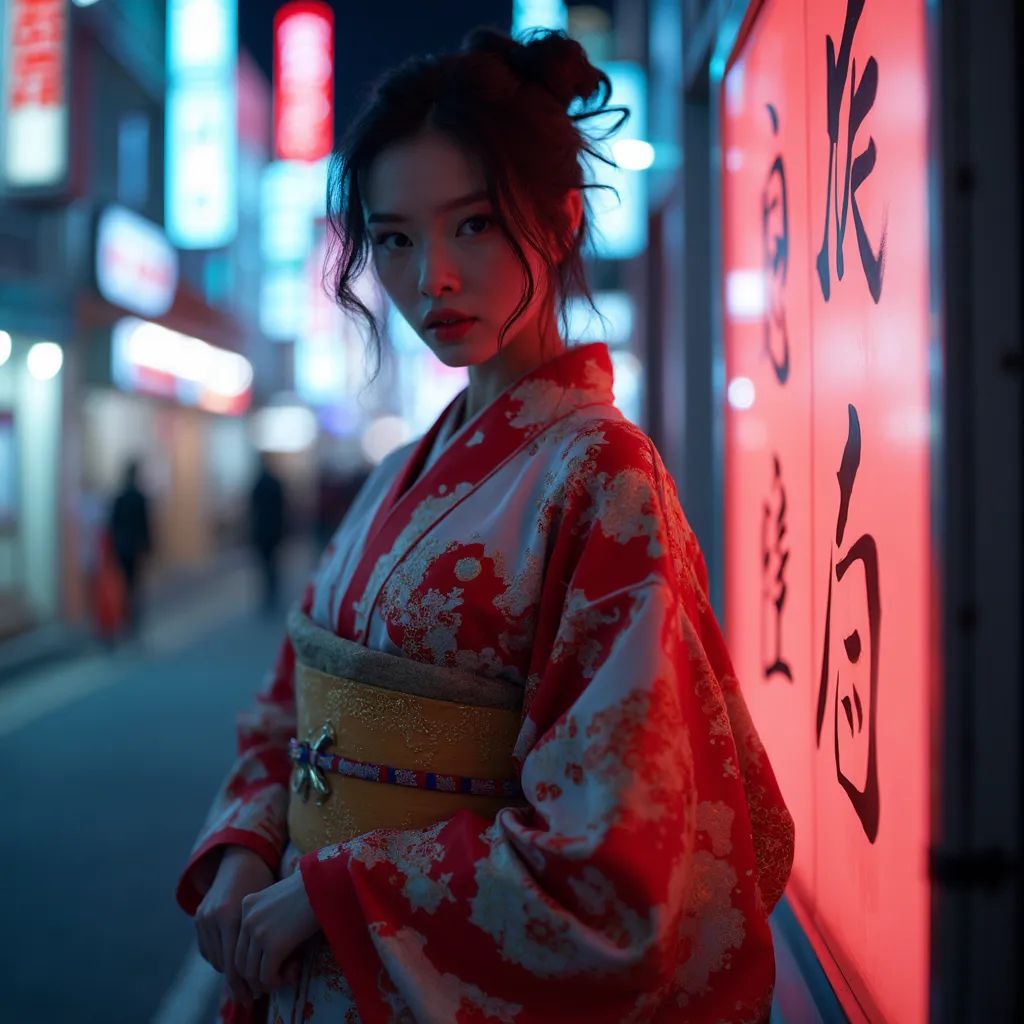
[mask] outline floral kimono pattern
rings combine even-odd
[[[422,440],[391,455],[374,471],[328,547],[303,602],[316,623],[377,650],[512,681],[524,690],[521,726],[514,752],[528,806],[503,808],[492,821],[463,810],[423,831],[382,830],[300,856],[287,838],[288,740],[294,734],[293,653],[287,639],[254,709],[239,718],[239,757],[216,800],[178,887],[178,900],[192,914],[201,898],[197,866],[227,843],[258,852],[279,876],[299,869],[323,934],[307,948],[300,982],[270,995],[269,1021],[533,1024],[537,1022],[760,1022],[768,1019],[775,964],[767,918],[786,885],[793,853],[793,825],[746,707],[708,597],[706,562],[651,440],[613,407],[610,355],[600,344],[574,347],[520,379],[437,449],[465,396],[456,399]],[[222,1020],[255,1019],[225,997]]]

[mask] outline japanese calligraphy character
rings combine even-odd
[[[881,614],[878,554],[874,537],[865,533],[843,550],[850,503],[861,456],[861,432],[857,409],[850,404],[848,436],[839,472],[840,498],[834,550],[831,554],[822,664],[816,714],[816,743],[820,747],[830,688],[834,691],[832,706],[833,742],[838,782],[846,792],[870,842],[876,841],[880,811],[877,753],[877,700]],[[842,641],[842,654],[834,664],[831,658],[831,636],[834,625]]]
[[[788,331],[785,301],[785,289],[788,270],[790,244],[789,237],[788,199],[785,170],[782,155],[778,152],[773,161],[762,192],[762,225],[763,261],[767,298],[764,326],[765,350],[779,383],[783,385],[788,381],[790,365]],[[779,122],[778,113],[773,105],[768,104],[767,108],[774,136],[778,136]]]
[[[818,277],[824,299],[829,301],[831,289],[831,274],[829,254],[830,204],[834,206],[836,225],[836,273],[839,281],[844,277],[844,246],[848,212],[852,208],[860,257],[871,296],[876,304],[880,300],[884,270],[887,228],[885,216],[877,254],[873,251],[858,204],[857,191],[874,169],[877,156],[874,138],[870,136],[864,150],[852,159],[856,135],[875,102],[878,83],[878,64],[874,57],[869,58],[858,81],[856,60],[851,58],[853,39],[866,0],[848,0],[845,24],[838,57],[832,37],[826,36],[827,64],[827,101],[829,148],[828,184],[826,191],[823,242],[816,259]],[[843,191],[841,208],[839,204],[839,185],[838,150],[840,139],[840,112],[848,78],[851,84],[846,136],[846,157],[842,180]]]
[[[787,531],[787,495],[782,479],[780,459],[776,453],[773,457],[774,469],[770,496],[763,504],[761,543],[762,565],[762,614],[761,645],[763,672],[766,681],[771,681],[773,676],[780,675],[792,683],[793,675],[789,662],[783,659],[781,652],[782,619],[787,595],[786,571],[790,552],[785,540]]]

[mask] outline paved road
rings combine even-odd
[[[193,946],[191,924],[172,901],[175,882],[216,786],[232,759],[234,715],[251,697],[273,659],[282,632],[282,620],[248,611],[257,598],[253,576],[238,568],[176,608],[166,610],[138,647],[49,668],[0,687],[0,919],[0,1020],[7,1024],[148,1024],[190,1024],[210,1008],[212,971],[188,957]],[[303,566],[294,564],[288,598],[296,596]]]

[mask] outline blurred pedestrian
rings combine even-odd
[[[266,456],[261,456],[259,471],[250,496],[250,515],[251,539],[258,561],[263,583],[263,610],[273,612],[278,608],[279,590],[279,550],[285,534],[285,507],[284,488],[278,477],[273,474]]]
[[[113,501],[109,521],[109,533],[115,555],[124,583],[125,611],[125,627],[129,635],[138,636],[142,623],[141,576],[145,560],[152,550],[152,539],[147,498],[139,486],[140,463],[133,459],[126,466],[123,487]]]

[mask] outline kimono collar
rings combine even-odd
[[[487,406],[460,427],[447,444],[441,457],[420,477],[425,462],[445,424],[456,408],[469,398],[465,388],[446,408],[416,446],[395,481],[381,511],[390,509],[407,496],[426,497],[444,482],[451,484],[462,482],[479,483],[525,444],[576,409],[586,406],[613,403],[613,374],[610,356],[606,344],[592,343],[570,348],[520,377]],[[453,471],[459,479],[443,481]]]
[[[379,507],[358,566],[350,582],[338,625],[340,634],[362,642],[370,609],[364,607],[365,615],[357,614],[354,604],[367,586],[376,594],[384,580],[378,577],[386,561],[392,568],[432,525],[458,504],[519,451],[552,426],[582,407],[613,404],[613,377],[611,359],[605,343],[590,343],[572,347],[520,377],[479,413],[459,428],[430,467],[423,469],[441,430],[457,404],[466,401],[467,391],[461,391],[412,450]]]

